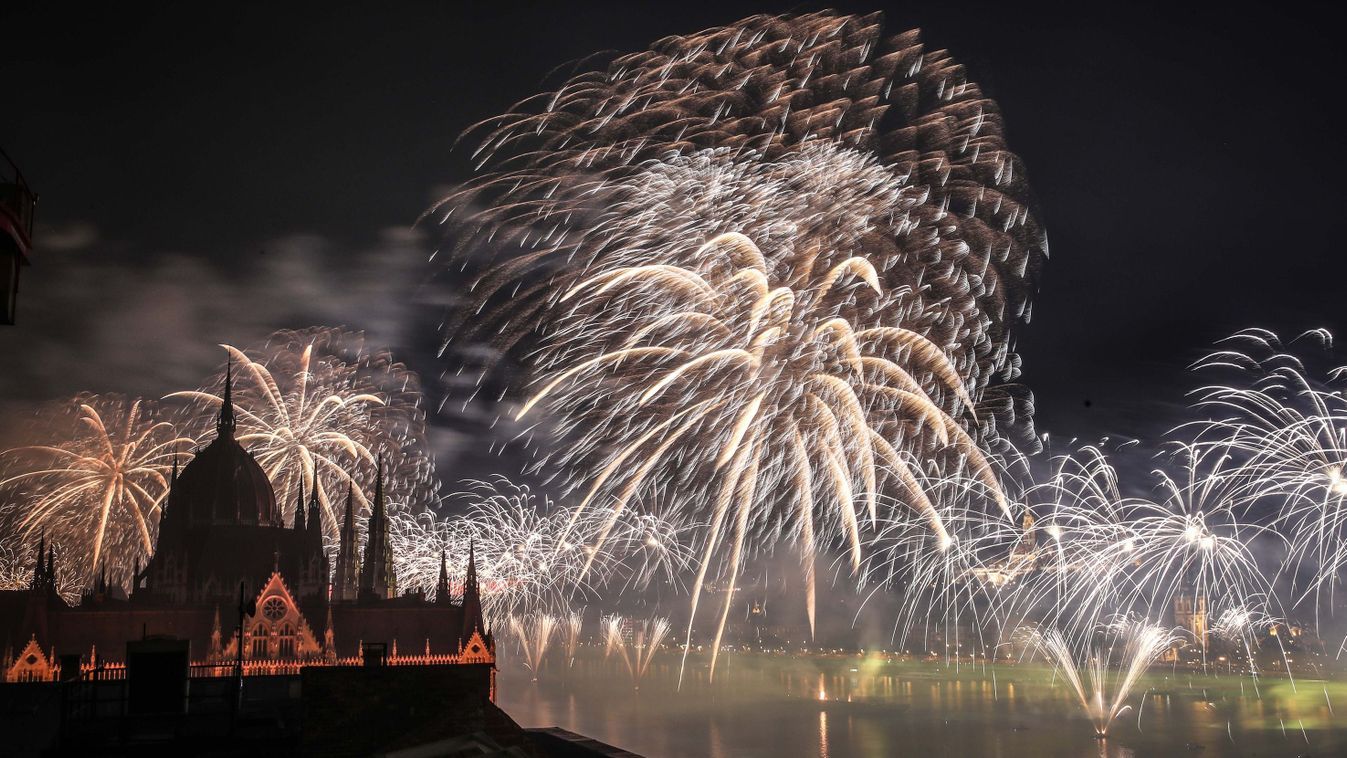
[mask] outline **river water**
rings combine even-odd
[[[1215,676],[1157,666],[1138,684],[1105,739],[1099,740],[1070,687],[1041,664],[952,667],[936,661],[890,661],[880,657],[729,654],[721,657],[712,682],[705,659],[690,660],[680,690],[678,656],[671,652],[659,654],[637,687],[621,661],[584,648],[568,668],[555,650],[535,682],[514,656],[506,656],[498,678],[498,704],[524,727],[558,726],[646,756],[775,757],[806,756],[1070,756],[1347,756],[1347,683],[1265,677]]]

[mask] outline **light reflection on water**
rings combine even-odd
[[[1333,697],[1347,703],[1347,684],[1301,681],[1294,689],[1285,679],[1261,678],[1257,697],[1251,681],[1157,669],[1140,683],[1107,740],[1097,740],[1068,687],[1042,666],[961,667],[957,672],[933,662],[887,663],[879,659],[724,655],[711,684],[704,660],[691,660],[679,692],[677,654],[658,655],[637,691],[626,673],[595,650],[585,649],[570,668],[545,666],[537,681],[506,657],[499,675],[498,705],[524,726],[560,726],[648,756],[709,756],[713,757],[897,755],[940,756],[1135,756],[1347,755],[1347,719],[1333,716]]]

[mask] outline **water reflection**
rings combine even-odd
[[[543,668],[535,684],[528,672],[505,661],[500,672],[499,705],[525,726],[559,726],[650,756],[830,756],[912,754],[923,756],[1107,756],[1199,754],[1204,757],[1234,755],[1347,755],[1347,719],[1333,720],[1332,699],[1347,694],[1344,683],[1261,680],[1257,695],[1251,681],[1170,671],[1152,672],[1130,702],[1134,709],[1118,720],[1107,740],[1096,740],[1069,687],[1041,666],[961,667],[956,671],[933,662],[892,662],[880,659],[732,655],[723,657],[713,684],[707,681],[705,661],[690,660],[681,692],[677,689],[678,657],[670,652],[656,658],[639,691],[596,650],[582,650],[572,667]]]

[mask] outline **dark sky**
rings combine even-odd
[[[665,35],[692,32],[757,12],[823,8],[722,2],[650,5],[628,2],[596,5],[363,4],[358,7],[224,5],[206,15],[197,3],[141,13],[119,6],[5,3],[0,13],[0,140],[42,195],[36,265],[24,272],[18,327],[0,328],[0,402],[12,408],[84,389],[155,395],[193,383],[220,362],[219,342],[247,344],[274,329],[324,323],[361,329],[424,372],[433,369],[435,291],[422,285],[429,242],[408,229],[439,188],[467,177],[465,151],[450,151],[460,130],[544,88],[552,68],[600,50],[634,51]],[[1005,112],[1011,147],[1026,160],[1052,248],[1031,324],[1019,332],[1026,380],[1036,394],[1040,428],[1056,435],[1150,434],[1171,425],[1190,379],[1183,368],[1215,339],[1251,325],[1292,333],[1320,325],[1343,332],[1344,127],[1338,117],[1344,71],[1343,47],[1325,9],[1276,2],[1249,13],[1138,5],[923,2],[838,6],[844,10],[885,10],[890,32],[921,26],[929,46],[949,48]]]

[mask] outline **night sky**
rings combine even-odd
[[[431,379],[445,367],[435,359],[436,321],[447,295],[425,263],[439,232],[411,226],[442,189],[468,177],[467,149],[452,146],[462,129],[560,81],[556,68],[602,50],[636,51],[657,39],[792,7],[720,2],[649,7],[636,3],[465,8],[454,2],[359,8],[227,6],[208,16],[197,7],[147,11],[55,5],[0,10],[0,141],[42,196],[34,266],[23,271],[18,327],[0,327],[0,410],[10,413],[85,389],[156,396],[201,382],[224,358],[216,343],[250,344],[276,329],[325,324],[360,329]],[[1214,340],[1246,326],[1265,326],[1288,336],[1319,325],[1344,333],[1343,184],[1347,166],[1338,114],[1345,66],[1338,28],[1321,9],[1269,3],[1254,14],[1120,4],[1100,14],[1086,5],[930,3],[833,5],[847,11],[885,10],[889,32],[920,26],[930,47],[947,47],[1006,114],[1010,145],[1026,161],[1052,247],[1031,323],[1018,333],[1027,382],[1037,397],[1039,429],[1057,436],[1153,435],[1182,419],[1177,407],[1194,381],[1184,368]]]

